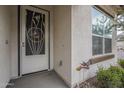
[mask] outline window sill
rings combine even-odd
[[[94,57],[90,59],[91,65],[94,64],[104,61],[114,58],[116,56],[113,54],[107,54],[105,55],[93,56]]]
[[[92,58],[100,57],[110,55],[115,55],[112,53],[103,53],[105,54],[101,54],[93,55]]]

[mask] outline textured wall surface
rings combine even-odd
[[[57,73],[62,77],[69,86],[71,85],[71,6],[55,6],[54,9],[54,68]],[[62,61],[62,65],[61,63]]]
[[[9,7],[11,6],[0,6],[0,87],[6,87],[6,86],[10,79],[10,30],[11,32],[10,25],[10,17],[11,19],[10,14],[10,12]],[[8,45],[7,43],[8,41]]]

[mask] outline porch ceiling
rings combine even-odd
[[[112,5],[113,10],[117,13],[117,15],[124,13],[124,5]]]
[[[110,14],[114,17],[116,15],[118,15],[124,13],[124,5],[99,5],[99,7],[100,7]]]

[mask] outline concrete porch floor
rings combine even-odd
[[[23,76],[20,78],[13,80],[10,81],[10,84],[13,84],[6,87],[9,88],[68,88],[68,87],[64,82],[55,72],[56,71],[42,71],[44,72],[39,72],[31,74],[30,74]]]

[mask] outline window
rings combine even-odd
[[[93,48],[92,46],[93,50],[92,48],[93,55],[97,55],[101,54],[110,53],[112,52],[112,27],[111,29],[112,23],[112,19],[110,17],[103,13],[99,11],[97,10],[99,9],[93,8],[92,9],[92,44]]]
[[[98,54],[102,54],[103,52],[103,42],[102,44],[103,38],[101,37],[94,36],[92,37],[93,39],[93,55]]]
[[[112,52],[112,47],[109,46],[113,46],[111,44],[112,40],[108,38],[105,38],[104,43],[105,41],[105,53],[109,53]]]

